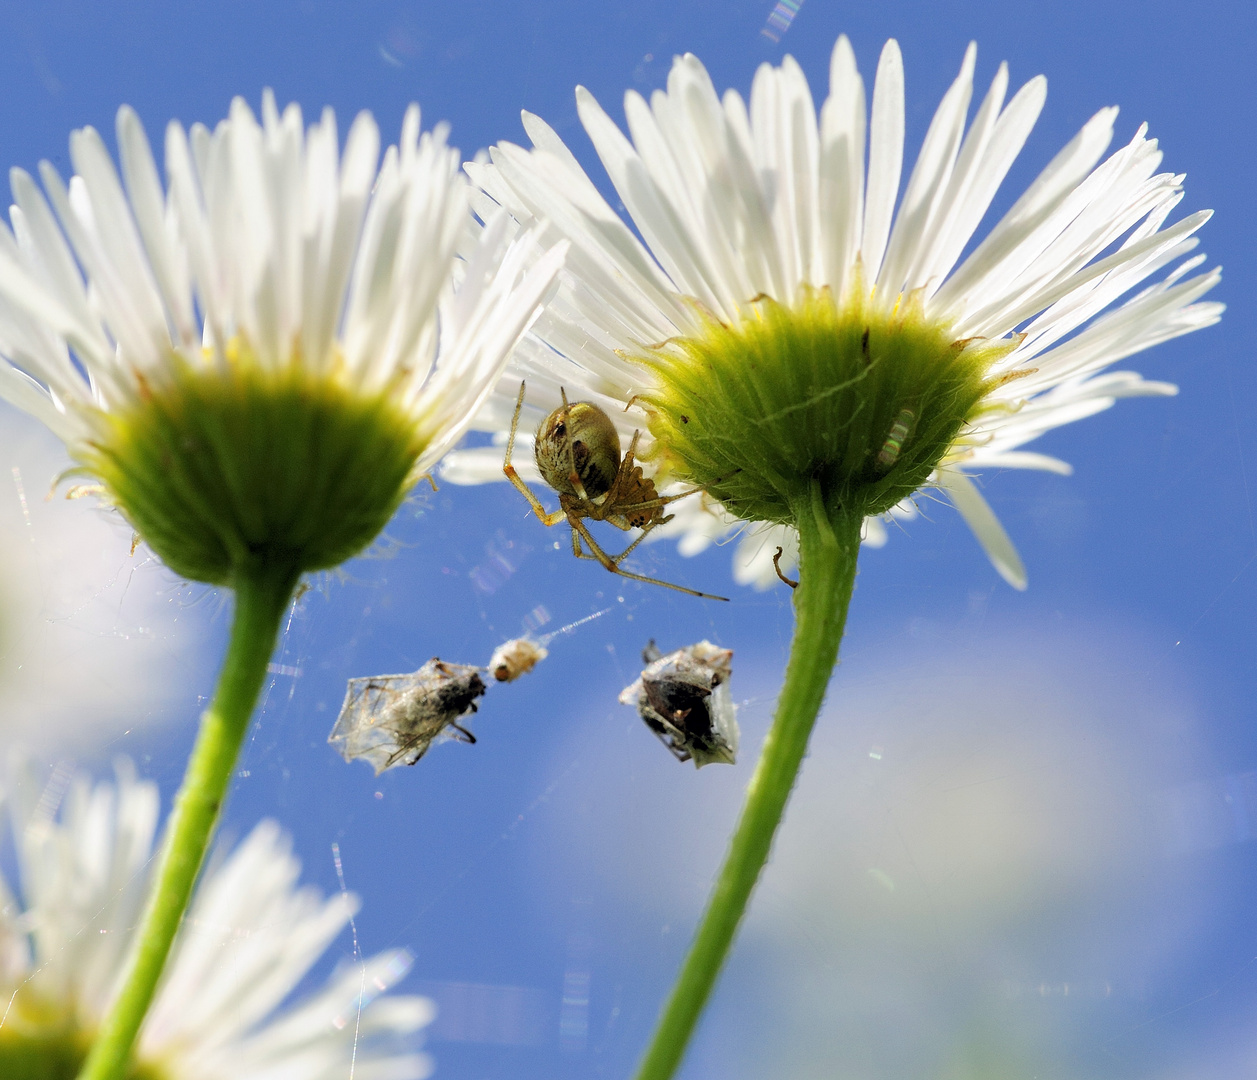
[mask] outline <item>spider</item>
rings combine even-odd
[[[634,459],[640,432],[635,431],[626,454],[621,458],[619,434],[610,418],[600,407],[587,401],[569,404],[561,387],[562,405],[550,413],[536,430],[534,457],[544,480],[559,495],[560,509],[549,513],[512,466],[512,454],[527,384],[522,382],[512,421],[503,468],[506,477],[524,495],[537,517],[548,527],[566,519],[571,529],[573,555],[597,561],[612,573],[704,598],[727,599],[628,571],[620,566],[653,528],[672,519],[663,513],[664,506],[699,490],[695,489],[660,497],[651,478],[645,477]],[[609,555],[598,545],[585,523],[584,519],[609,523],[622,531],[638,528],[641,534],[619,555]]]

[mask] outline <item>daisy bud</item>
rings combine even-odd
[[[75,448],[85,470],[103,483],[110,497],[158,556],[183,577],[216,584],[230,584],[236,566],[250,559],[290,565],[298,572],[334,567],[359,552],[382,530],[412,482],[412,469],[426,442],[406,411],[395,406],[389,393],[362,394],[296,365],[273,373],[260,365],[245,342],[236,341],[226,350],[228,361],[224,370],[185,371],[130,407],[108,416],[108,432]]]

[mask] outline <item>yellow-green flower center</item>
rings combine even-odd
[[[260,563],[301,572],[330,568],[357,554],[379,534],[404,496],[425,441],[413,418],[384,392],[363,394],[334,373],[313,373],[296,358],[276,370],[263,369],[240,343],[234,342],[224,368],[172,361],[173,377],[147,389],[139,404],[103,415],[102,435],[76,452],[86,472],[96,476],[142,538],[177,574],[213,584],[231,584],[240,566]]]
[[[93,1034],[80,1029],[62,1010],[40,1002],[28,992],[20,992],[13,1000],[9,1001],[4,1023],[0,1028],[0,1076],[5,1080],[75,1080],[91,1045]],[[166,1072],[151,1064],[135,1063],[126,1072],[126,1080],[168,1080]]]
[[[742,519],[789,523],[817,483],[831,510],[858,517],[884,512],[921,487],[980,408],[984,397],[1000,380],[987,376],[992,363],[1015,347],[1016,341],[955,341],[946,324],[926,319],[917,304],[902,302],[886,314],[858,300],[839,305],[827,289],[809,290],[790,308],[765,297],[748,306],[739,322],[730,326],[705,316],[702,334],[670,340],[638,358],[658,376],[659,388],[641,396],[662,465],[681,479],[702,487]]]

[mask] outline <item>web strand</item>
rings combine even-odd
[[[362,1013],[366,987],[366,966],[362,960],[355,920],[350,904],[349,924],[351,928],[354,958],[360,969],[360,987],[358,996],[349,1075],[348,1080],[354,1080],[356,1064],[356,1056],[360,1037]],[[336,873],[342,896],[348,904],[349,896],[345,881],[339,844],[333,840],[331,847]]]

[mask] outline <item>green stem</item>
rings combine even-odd
[[[288,567],[251,566],[238,573],[235,585],[235,609],[229,645],[213,701],[205,713],[167,827],[167,836],[124,984],[101,1026],[77,1080],[120,1080],[126,1076],[131,1050],[153,997],[205,855],[252,712],[262,686],[284,612],[299,576]]]
[[[796,779],[836,660],[855,579],[861,520],[828,513],[816,486],[795,516],[800,540],[800,580],[794,595],[796,622],[789,661],[776,713],[708,905],[672,991],[657,1024],[654,1037],[638,1069],[635,1080],[668,1080],[676,1071],[725,960],[760,873],[769,856],[772,842]]]

